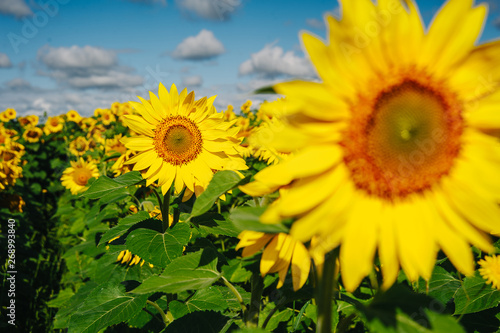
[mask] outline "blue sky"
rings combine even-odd
[[[50,115],[61,114],[73,108],[84,115],[90,115],[96,107],[106,108],[114,101],[137,100],[136,95],[146,96],[149,90],[156,91],[160,80],[168,87],[174,82],[178,87],[196,91],[197,97],[218,95],[215,104],[218,109],[225,109],[228,104],[239,105],[249,98],[257,103],[270,96],[257,96],[250,94],[255,88],[292,77],[314,78],[314,71],[302,51],[298,35],[301,30],[307,30],[325,38],[324,13],[339,13],[337,0],[267,0],[61,0],[0,0],[0,111],[9,107],[15,108],[20,115],[41,114],[46,110]],[[500,37],[500,0],[489,0],[490,11],[481,42]],[[427,25],[444,1],[417,0],[423,18]]]

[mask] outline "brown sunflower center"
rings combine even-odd
[[[154,141],[155,149],[159,156],[166,162],[175,165],[180,165],[188,163],[196,158],[201,151],[203,142],[201,132],[195,123],[186,117],[178,116],[174,116],[165,119],[156,126]]]
[[[460,104],[452,93],[427,81],[421,82],[411,79],[404,79],[398,83],[383,89],[373,96],[362,96],[354,109],[352,118],[341,144],[344,148],[344,159],[356,187],[376,196],[391,200],[405,197],[413,193],[418,193],[430,188],[449,172],[460,149],[460,139],[463,129],[463,123]]]
[[[89,179],[92,178],[92,174],[90,170],[86,168],[75,168],[73,175],[73,179],[75,183],[81,186],[86,186]]]

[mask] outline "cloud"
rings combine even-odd
[[[24,0],[0,0],[0,13],[6,15],[12,15],[16,17],[17,18],[21,18],[21,17],[33,15],[33,13],[29,7],[27,5]]]
[[[198,35],[188,37],[182,41],[172,53],[172,57],[180,59],[197,60],[203,60],[213,58],[225,52],[225,49],[222,43],[217,39],[211,31],[202,29]]]
[[[55,69],[73,69],[93,67],[110,67],[117,64],[117,57],[115,51],[101,49],[96,47],[88,46],[80,47],[75,45],[68,48],[66,47],[53,48],[49,47],[45,47],[40,50],[38,58],[46,65],[50,68]]]
[[[202,85],[203,81],[201,76],[197,75],[193,76],[187,76],[182,78],[182,84],[183,86],[192,87],[199,87]]]
[[[315,18],[309,18],[311,19],[306,19],[306,24],[310,27],[317,29],[324,29],[325,27],[325,23],[322,21]]]
[[[81,47],[77,46],[53,48],[46,46],[38,50],[38,60],[47,67],[48,71],[38,71],[41,76],[47,76],[52,78],[62,85],[67,85],[75,89],[96,88],[119,88],[134,87],[143,84],[143,77],[133,74],[131,69],[119,65],[116,51],[90,46]]]
[[[1,53],[0,51],[0,68],[11,68],[12,66],[12,64],[8,56],[4,53]]]
[[[229,19],[230,17],[242,3],[241,0],[176,0],[178,7],[188,13],[192,13],[196,16],[202,18],[212,20],[218,20],[225,21]]]
[[[282,48],[278,46],[273,46],[273,44],[267,45],[261,50],[251,55],[251,57],[240,65],[239,70],[239,75],[246,75],[255,74],[264,77],[288,76],[299,77],[315,77],[316,73],[311,64],[309,59],[297,56],[293,51],[284,52]]]
[[[14,90],[23,90],[30,89],[32,88],[31,84],[27,81],[21,78],[16,78],[9,81],[5,84],[9,89]]]

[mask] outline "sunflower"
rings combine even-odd
[[[243,248],[242,257],[246,257],[251,256],[264,248],[260,264],[260,270],[263,277],[269,273],[279,272],[279,280],[277,288],[281,288],[283,286],[288,270],[291,264],[292,279],[294,291],[300,289],[305,283],[308,277],[311,265],[311,260],[308,251],[304,245],[289,235],[284,233],[272,234],[246,230],[237,235],[240,241],[236,247],[236,250]]]
[[[16,112],[15,110],[11,108],[7,108],[7,109],[0,113],[0,121],[7,122],[16,118]]]
[[[213,106],[214,97],[195,100],[194,92],[187,93],[186,88],[179,94],[175,85],[171,86],[170,92],[160,83],[159,90],[159,98],[150,91],[150,102],[139,97],[142,103],[130,102],[140,115],[124,115],[124,123],[139,135],[121,140],[126,147],[139,153],[128,161],[127,164],[134,164],[134,170],[141,170],[144,177],[149,185],[157,180],[162,189],[163,193],[167,192],[173,183],[177,194],[185,188],[184,200],[190,198],[194,192],[197,196],[203,192],[212,178],[214,170],[241,170],[247,168],[243,159],[238,155],[236,148],[240,141],[235,138],[237,128],[230,128],[233,123],[224,121],[222,113],[218,113]]]
[[[29,115],[27,116],[18,118],[18,122],[23,126],[35,126],[37,125],[39,121],[39,117],[35,115]]]
[[[66,117],[67,121],[72,121],[78,124],[79,123],[81,122],[82,118],[77,111],[73,110],[71,110],[66,113]]]
[[[48,135],[52,133],[57,133],[61,131],[62,131],[63,127],[64,121],[61,117],[57,116],[52,116],[54,117],[48,117],[48,118],[43,129],[46,135]]]
[[[481,260],[477,263],[482,267],[479,268],[479,272],[482,277],[486,280],[486,283],[491,284],[495,289],[500,289],[500,256],[488,256]]]
[[[106,109],[107,110],[103,110],[103,111],[100,118],[103,124],[107,126],[108,125],[109,125],[116,120],[115,116],[110,110]]]
[[[89,141],[87,140],[83,137],[78,137],[69,144],[69,149],[72,154],[76,156],[83,156],[89,149]]]
[[[61,178],[61,182],[64,187],[70,190],[72,194],[77,194],[83,191],[86,187],[90,178],[95,178],[99,177],[99,173],[97,167],[94,162],[91,161],[87,162],[81,158],[77,161],[70,161],[71,167],[65,169]]]
[[[41,136],[42,138],[43,133],[42,129],[38,127],[27,127],[24,132],[23,134],[23,138],[28,142],[33,143],[40,141]]]
[[[233,110],[234,110],[234,107],[232,105],[228,105],[227,110],[223,111],[224,117],[224,119],[228,121],[232,121],[232,120],[236,119],[236,115]]]
[[[457,269],[467,275],[474,274],[474,261],[470,248],[471,244],[486,252],[493,250],[487,233],[500,232],[500,211],[497,204],[500,194],[500,179],[496,173],[500,164],[500,146],[497,139],[485,133],[500,127],[498,112],[500,100],[500,40],[475,46],[487,13],[486,5],[473,6],[473,0],[448,1],[437,14],[429,28],[424,30],[418,10],[412,1],[379,0],[376,5],[369,0],[342,1],[342,18],[325,17],[330,30],[327,43],[307,33],[302,34],[303,44],[322,82],[291,81],[274,85],[276,92],[285,95],[295,111],[287,117],[289,124],[274,141],[274,147],[298,152],[285,162],[265,169],[256,175],[257,185],[250,185],[253,195],[263,194],[288,183],[291,187],[260,218],[265,222],[272,223],[286,217],[296,218],[289,233],[304,243],[318,236],[317,246],[310,251],[322,254],[340,246],[340,266],[343,284],[348,291],[353,291],[372,270],[375,253],[379,255],[385,288],[394,284],[401,266],[410,281],[430,278],[438,250],[442,250]]]

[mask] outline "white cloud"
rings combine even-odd
[[[187,76],[182,78],[182,85],[188,87],[198,87],[202,85],[203,81],[201,76],[197,75],[193,76]]]
[[[214,34],[208,30],[202,29],[198,35],[188,37],[181,42],[173,52],[172,55],[174,58],[194,60],[200,60],[209,59],[221,54],[225,52],[225,49],[223,45],[219,40],[215,38]]]
[[[270,44],[265,46],[263,49],[256,53],[252,54],[250,58],[241,64],[239,68],[239,74],[244,75],[255,74],[266,77],[284,76],[305,77],[315,77],[316,73],[311,64],[309,59],[297,56],[293,51],[284,52],[281,47]]]
[[[0,68],[8,68],[12,67],[12,64],[7,54],[3,53],[0,52]]]
[[[115,52],[96,47],[88,46],[80,47],[75,45],[70,47],[58,47],[60,48],[45,47],[41,48],[38,53],[38,58],[46,65],[50,68],[57,69],[61,69],[97,67],[110,67],[117,64],[117,57]]]
[[[34,88],[17,90],[9,89],[0,89],[0,109],[13,108],[17,111],[18,115],[23,116],[32,114],[41,115],[45,112],[49,115],[60,115],[72,109],[76,110],[83,116],[91,116],[96,108],[109,108],[113,102],[117,101],[122,102],[133,100],[137,100],[136,96],[140,94],[144,95],[144,91],[133,90],[127,93],[122,89],[120,90],[81,90],[76,92],[65,88],[51,89]]]
[[[142,84],[144,80],[141,76],[132,74],[130,68],[119,66],[116,52],[112,50],[108,50],[91,46],[87,46],[81,47],[77,46],[53,48],[45,46],[40,49],[38,53],[38,60],[42,62],[47,68],[47,72],[39,72],[39,74],[53,78],[62,85],[68,85],[76,89],[95,88],[119,88],[134,87]]]
[[[31,84],[27,81],[21,78],[16,78],[7,82],[6,85],[8,88],[14,90],[29,89],[31,88]]]
[[[2,14],[9,15],[13,15],[17,17],[17,18],[21,18],[21,17],[33,15],[33,13],[24,0],[0,0],[0,13]]]
[[[311,27],[317,29],[324,29],[325,27],[325,23],[322,21],[315,18],[309,18],[311,19],[306,19],[306,24]]]
[[[241,0],[176,0],[177,5],[183,10],[194,14],[199,17],[211,20],[228,20],[238,7],[242,4]]]

